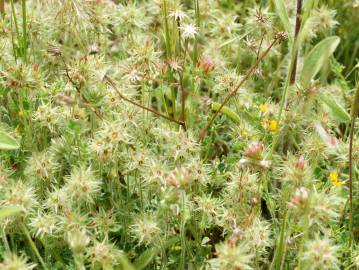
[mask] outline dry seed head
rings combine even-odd
[[[97,179],[97,178],[91,168],[91,167],[86,168],[82,167],[78,167],[73,169],[70,176],[66,177],[66,184],[65,188],[69,194],[69,196],[74,202],[85,203],[93,203],[95,198],[99,194],[101,187],[101,181]]]
[[[30,224],[29,224],[31,228],[34,232],[34,236],[37,237],[43,238],[45,236],[53,236],[56,231],[58,224],[58,220],[56,216],[51,214],[47,214],[41,213],[39,212],[36,217],[31,218]]]
[[[17,256],[16,254],[12,253],[7,253],[2,257],[4,258],[3,260],[0,264],[0,268],[3,270],[30,270],[34,269],[37,265],[33,263],[27,263],[27,258],[24,256]]]
[[[254,269],[250,266],[252,261],[253,255],[249,253],[248,244],[246,243],[236,244],[234,245],[229,242],[227,243],[222,243],[216,246],[216,250],[217,258],[211,260],[210,263],[215,269],[232,270],[236,269],[237,270],[250,270]]]
[[[88,245],[90,243],[90,239],[88,235],[87,234],[86,230],[82,229],[74,229],[67,232],[67,241],[71,249],[74,253],[79,253],[83,251]]]
[[[339,269],[339,264],[338,255],[339,247],[332,244],[332,242],[327,238],[319,238],[317,235],[316,238],[312,240],[307,241],[305,244],[305,251],[302,258],[298,258],[303,262],[304,269],[309,270],[334,269]]]

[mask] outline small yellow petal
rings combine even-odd
[[[340,181],[335,181],[334,184],[337,188],[338,187],[342,186],[342,182]]]
[[[25,114],[24,111],[23,112],[22,110],[18,112],[18,116],[20,117],[24,117]]]
[[[271,120],[269,124],[269,127],[268,127],[271,131],[275,131],[278,130],[278,122],[275,120]]]
[[[336,171],[332,171],[332,173],[331,171],[329,177],[330,181],[334,182],[333,183],[338,181],[338,173]]]
[[[18,135],[20,132],[20,125],[17,125],[15,129],[15,131]]]
[[[266,104],[261,104],[260,107],[260,111],[263,113],[267,112],[267,108],[268,109]]]

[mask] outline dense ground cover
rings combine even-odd
[[[270,1],[224,0],[157,0],[139,1],[81,0],[40,0],[0,1],[0,225],[0,270],[45,269],[222,269],[231,270],[266,269],[359,269],[358,138],[355,123],[359,108],[358,71],[359,39],[359,2],[355,0],[274,0]]]

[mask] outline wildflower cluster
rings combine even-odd
[[[0,55],[0,269],[227,269],[348,269],[359,264],[357,235],[358,227],[358,185],[356,181],[359,143],[351,114],[352,90],[355,86],[357,66],[347,50],[343,40],[341,49],[337,35],[352,36],[341,28],[344,0],[322,6],[320,0],[297,8],[292,1],[262,1],[259,7],[253,1],[161,0],[126,1],[96,0],[0,1],[0,33],[2,41]],[[352,156],[348,160],[349,136],[354,136]],[[349,4],[356,8],[356,0]]]

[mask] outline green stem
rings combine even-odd
[[[181,256],[180,269],[185,269],[186,248],[185,231],[185,191],[182,191],[182,211],[181,226],[180,230],[181,236],[181,245],[182,249],[181,252]]]
[[[165,0],[163,0],[163,14],[165,35],[165,39],[166,51],[167,58],[168,60],[171,56],[171,49],[170,38],[168,22],[168,16],[167,5],[167,1]]]
[[[30,245],[30,246],[38,259],[43,268],[43,269],[48,270],[48,269],[39,252],[35,244],[32,239],[28,230],[24,224],[22,223],[21,225],[23,232],[25,235]]]
[[[353,218],[354,214],[353,205],[353,143],[355,124],[355,120],[358,115],[359,109],[359,83],[358,85],[355,94],[355,96],[352,104],[351,115],[351,123],[349,139],[349,206],[350,210],[349,217],[349,245],[351,252],[353,248]]]
[[[22,26],[23,34],[22,40],[23,42],[23,47],[22,45],[23,51],[24,60],[26,63],[27,59],[27,26],[27,22],[26,5],[26,0],[22,0]]]
[[[278,245],[275,251],[274,258],[271,264],[270,269],[270,270],[275,269],[275,270],[280,269],[281,265],[284,260],[283,256],[285,245],[286,228],[287,218],[287,208],[285,207],[284,211],[284,215],[282,219],[281,229],[280,236],[279,240]]]
[[[297,269],[302,269],[302,260],[301,260],[304,250],[304,245],[306,240],[307,240],[309,233],[310,225],[309,220],[310,222],[310,218],[309,216],[310,212],[311,198],[309,197],[306,202],[305,209],[304,217],[303,217],[305,222],[304,225],[303,231],[303,235],[300,243],[298,257],[299,259]]]

